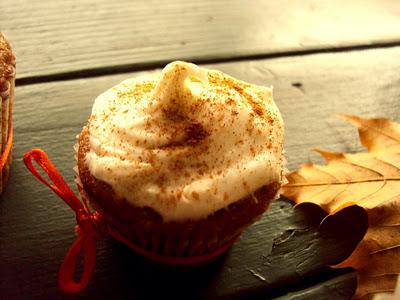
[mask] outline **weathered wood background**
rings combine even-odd
[[[295,169],[302,163],[321,160],[309,150],[316,147],[351,152],[360,150],[356,129],[334,117],[338,112],[368,116],[384,116],[400,121],[400,3],[393,1],[278,1],[155,1],[57,1],[22,1],[0,2],[0,27],[13,43],[18,61],[18,83],[14,109],[15,128],[14,163],[9,185],[0,200],[0,299],[46,299],[69,298],[57,291],[57,271],[66,250],[74,239],[73,229],[75,218],[65,204],[30,175],[23,165],[20,157],[33,146],[45,149],[69,183],[73,183],[73,146],[76,136],[87,119],[94,99],[98,94],[124,79],[142,72],[149,72],[171,60],[182,59],[206,63],[207,67],[216,68],[249,82],[274,86],[274,96],[284,118],[286,130],[285,145],[289,169]],[[100,242],[96,272],[89,287],[79,298],[149,299],[159,296],[192,299],[231,298],[292,299],[349,299],[355,289],[355,273],[350,270],[331,270],[325,266],[336,262],[347,254],[354,245],[340,241],[336,234],[319,232],[315,219],[309,218],[307,210],[292,209],[292,204],[284,199],[275,202],[261,221],[249,228],[226,256],[207,267],[183,274],[152,265],[138,257],[122,245],[110,239]]]
[[[106,69],[110,72],[120,69],[131,69],[163,64],[174,59],[183,59],[199,61],[233,60],[250,56],[259,56],[294,53],[345,47],[394,44],[400,42],[400,8],[397,1],[385,0],[294,1],[228,0],[185,1],[181,0],[162,1],[146,0],[135,1],[125,0],[108,1],[88,0],[78,2],[74,0],[58,1],[43,1],[13,0],[12,4],[8,1],[1,1],[0,10],[1,30],[6,32],[14,42],[16,53],[19,58],[19,79],[75,72],[81,75],[87,70]]]

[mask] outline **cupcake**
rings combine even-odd
[[[271,200],[277,198],[283,178],[283,122],[279,111],[272,98],[272,89],[243,82],[216,70],[208,70],[189,63],[177,61],[169,64],[159,73],[125,80],[96,98],[90,118],[80,134],[77,146],[77,181],[83,198],[102,215],[110,228],[132,244],[148,252],[167,257],[195,257],[215,252],[236,239],[245,228],[260,218],[267,208]]]
[[[12,137],[13,136],[12,129],[12,112],[14,91],[15,79],[15,59],[10,45],[6,39],[3,33],[0,32],[0,88],[1,110],[1,132],[0,155],[0,194],[4,191],[5,187],[10,171],[11,159]]]

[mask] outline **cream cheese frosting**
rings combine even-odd
[[[259,188],[272,182],[282,183],[283,161],[283,122],[279,111],[272,98],[272,88],[248,84],[218,71],[205,69],[189,63],[177,61],[167,65],[161,72],[126,80],[110,89],[96,98],[88,124],[90,151],[86,154],[85,161],[92,175],[111,186],[118,197],[135,206],[151,208],[160,214],[165,221],[180,221],[201,219],[251,194]]]

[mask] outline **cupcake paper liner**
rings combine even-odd
[[[160,255],[179,257],[185,257],[196,256],[210,253],[218,249],[219,246],[229,242],[230,240],[235,239],[240,235],[242,230],[240,230],[232,235],[231,237],[218,241],[216,237],[213,240],[212,235],[208,234],[205,236],[200,232],[195,232],[190,236],[183,237],[172,234],[150,232],[143,228],[140,229],[132,228],[131,224],[127,224],[115,217],[108,214],[100,209],[85,191],[78,175],[75,180],[83,202],[90,204],[91,208],[102,213],[106,220],[107,224],[122,235],[132,243],[147,251]]]

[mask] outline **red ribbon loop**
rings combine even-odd
[[[99,228],[102,221],[101,215],[97,213],[90,213],[86,207],[81,202],[64,180],[59,172],[43,150],[39,149],[33,149],[25,154],[23,158],[26,166],[33,175],[57,194],[61,198],[75,211],[77,223],[76,230],[78,234],[78,238],[74,242],[66,254],[59,270],[59,285],[60,289],[67,293],[77,293],[84,289],[88,284],[94,269],[96,257],[96,241],[102,238],[102,234]],[[78,257],[82,251],[84,259],[83,271],[79,281],[75,283],[74,276]],[[33,159],[37,164],[48,176],[51,181],[51,183],[44,178],[34,166]]]
[[[26,166],[32,174],[44,184],[52,190],[61,198],[77,213],[80,209],[85,209],[79,198],[76,197],[74,193],[68,185],[64,180],[58,170],[50,160],[47,155],[43,150],[35,148],[26,153],[23,158]],[[39,167],[47,174],[52,183],[50,183],[44,178],[42,176],[33,164],[32,158],[36,162]]]

